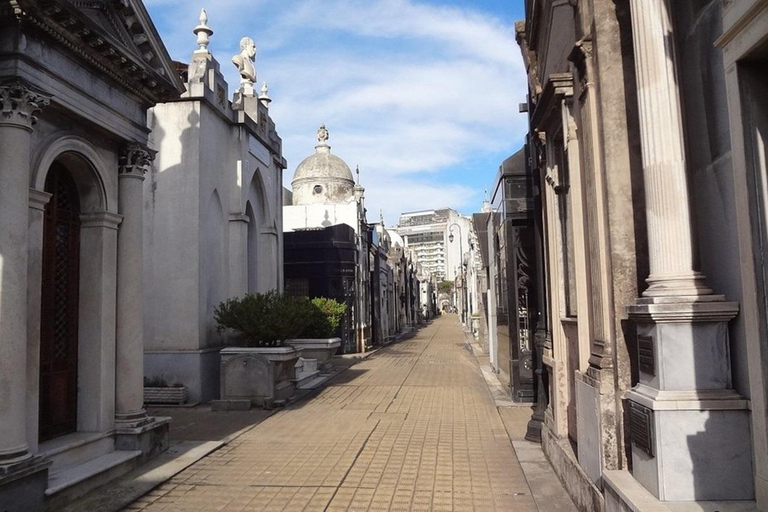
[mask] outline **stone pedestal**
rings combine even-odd
[[[716,295],[705,301],[652,301],[647,299],[629,308],[630,317],[636,322],[639,352],[640,383],[628,393],[632,439],[633,476],[660,500],[671,501],[714,500],[747,500],[753,498],[753,478],[744,476],[752,474],[748,401],[738,395],[732,388],[727,323],[738,313],[738,303],[724,301]]]
[[[169,430],[171,418],[167,417],[152,417],[144,424],[140,426],[131,428],[117,428],[115,438],[115,449],[123,451],[141,451],[142,454],[139,459],[139,464],[143,463],[164,452],[168,449],[169,443]]]
[[[45,491],[48,485],[48,473],[51,462],[38,455],[13,464],[0,465],[0,506],[3,512],[43,512],[44,508]]]

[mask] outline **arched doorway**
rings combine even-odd
[[[45,191],[53,195],[45,209],[44,224],[41,307],[39,434],[40,442],[77,431],[78,338],[79,320],[80,210],[80,200],[74,179],[65,166],[58,162],[53,164],[46,179]]]

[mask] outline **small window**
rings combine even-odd
[[[316,185],[313,190],[314,192],[314,194],[318,194],[322,193],[323,189],[324,188],[320,185]]]

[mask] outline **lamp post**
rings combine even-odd
[[[449,242],[453,243],[454,239],[453,228],[457,227],[459,234],[460,262],[462,285],[462,311],[461,320],[463,324],[466,324],[466,277],[463,259],[463,250],[461,226],[457,223],[452,223],[449,227]]]

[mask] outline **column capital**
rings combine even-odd
[[[120,150],[118,160],[118,174],[122,177],[139,177],[143,178],[155,157],[156,153],[140,143],[131,143],[124,146]]]
[[[36,90],[21,79],[14,78],[9,80],[0,81],[0,126],[7,125],[23,128],[31,131],[33,126],[37,121],[37,116],[50,102],[50,97]]]

